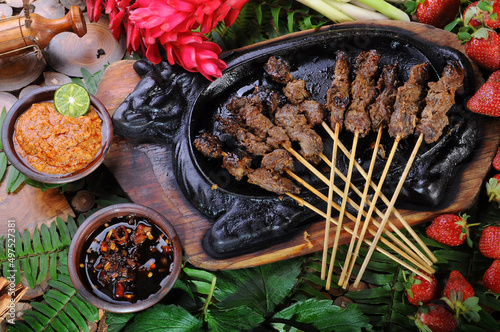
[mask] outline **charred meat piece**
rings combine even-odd
[[[218,117],[217,116],[216,120],[219,126],[222,131],[235,137],[238,143],[245,148],[247,152],[253,155],[261,156],[268,153],[273,150],[270,145],[260,138],[241,127],[241,126],[235,119]]]
[[[250,98],[251,102],[255,104],[259,104],[263,106],[263,111],[267,112],[267,113],[272,120],[275,112],[279,105],[279,98],[277,92],[268,87],[256,86],[252,95]]]
[[[325,109],[324,105],[314,100],[306,100],[301,103],[299,107],[302,113],[304,113],[310,125],[313,126],[320,125],[324,121],[325,115]]]
[[[423,134],[426,143],[431,143],[436,141],[441,135],[443,129],[449,122],[446,113],[455,103],[455,92],[462,86],[465,73],[463,68],[455,63],[446,65],[443,71],[441,78],[436,82],[432,82],[428,83],[429,89],[425,100],[427,104],[421,114],[421,118],[414,132],[418,135]]]
[[[207,157],[212,158],[218,158],[222,157],[224,153],[222,149],[222,144],[219,138],[215,135],[207,132],[203,132],[194,139],[194,145],[201,153]]]
[[[334,79],[331,84],[327,92],[327,107],[331,114],[330,121],[331,128],[334,129],[337,123],[339,124],[341,130],[343,129],[345,112],[350,102],[350,83],[349,74],[350,76],[349,58],[345,52],[339,51],[337,54],[336,59]]]
[[[280,83],[285,84],[290,81],[293,80],[293,76],[290,72],[290,68],[289,64],[285,61],[281,59],[271,56],[266,63],[264,67],[265,72],[276,82]]]
[[[429,63],[424,63],[413,66],[410,70],[409,80],[402,86],[398,88],[398,90],[393,113],[389,125],[389,133],[393,138],[398,136],[402,139],[404,139],[414,132],[417,121],[417,117],[422,107],[426,90],[426,83],[429,78]]]
[[[281,195],[288,193],[299,194],[301,189],[293,183],[290,179],[282,176],[278,173],[263,167],[261,167],[248,174],[248,182],[259,186],[264,189],[275,193]]]
[[[375,50],[371,50],[368,52],[361,52],[356,59],[355,69],[356,75],[351,87],[351,92],[352,100],[345,115],[345,128],[353,133],[358,131],[360,137],[363,137],[367,135],[371,128],[371,121],[368,112],[368,107],[375,101],[376,95],[376,77],[378,69],[378,62],[380,58],[380,54]]]
[[[288,82],[283,89],[283,91],[288,101],[293,104],[299,104],[305,100],[310,98],[311,96],[309,92],[306,88],[305,81],[300,79],[296,80],[295,79]]]
[[[318,163],[321,159],[319,155],[323,152],[323,143],[320,136],[312,129],[306,118],[303,114],[300,114],[300,110],[298,106],[286,104],[284,106],[278,109],[275,115],[275,122],[284,129],[292,141],[297,141],[301,148],[300,153],[308,160],[314,163]]]
[[[396,99],[397,91],[399,85],[399,81],[397,71],[397,64],[389,65],[384,66],[382,73],[378,81],[377,86],[379,93],[374,103],[370,107],[369,112],[373,130],[377,130],[381,125],[385,126],[389,124],[391,115],[393,111],[393,107]]]
[[[238,122],[257,136],[262,139],[266,139],[267,143],[273,148],[277,148],[281,145],[291,146],[290,141],[283,129],[274,125],[269,118],[260,112],[259,108],[253,104],[246,98],[242,98],[244,102],[231,101],[231,106],[233,114],[236,114],[236,118]]]
[[[235,177],[235,179],[239,181],[245,176],[246,176],[251,168],[250,168],[252,160],[249,156],[244,153],[231,153],[226,154],[223,158],[223,167],[228,170],[231,175]]]
[[[292,157],[289,152],[283,149],[277,149],[263,157],[261,162],[261,166],[274,171],[281,173],[286,169],[293,171],[294,169],[294,162]]]

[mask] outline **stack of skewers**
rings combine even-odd
[[[256,86],[252,95],[233,98],[226,107],[231,116],[215,118],[218,131],[230,136],[237,142],[238,149],[225,149],[223,141],[215,133],[201,132],[194,141],[195,147],[208,158],[221,158],[223,167],[239,181],[246,177],[248,182],[280,195],[288,195],[326,220],[321,277],[326,280],[326,288],[330,288],[341,231],[351,235],[348,251],[338,283],[342,288],[347,286],[362,244],[367,244],[369,249],[354,281],[354,287],[359,283],[374,251],[378,251],[429,281],[436,258],[395,208],[396,201],[422,142],[431,143],[437,141],[448,122],[447,112],[455,102],[455,92],[463,85],[464,69],[454,63],[447,64],[438,82],[429,82],[429,64],[423,63],[411,67],[407,82],[399,82],[397,63],[386,65],[380,70],[378,65],[381,55],[375,50],[361,52],[354,60],[353,69],[346,53],[339,51],[336,56],[334,75],[326,96],[326,105],[313,100],[303,80],[294,78],[286,61],[271,56],[263,68],[271,79],[281,85],[287,103],[280,102],[278,91],[265,87]],[[418,138],[391,198],[386,197],[381,190],[399,143],[413,133]],[[372,178],[382,133],[386,126],[394,142],[377,184]],[[365,171],[356,160],[356,151],[359,138],[363,139],[372,130],[377,132],[370,165]],[[327,196],[295,173],[295,160],[299,162],[328,187]],[[300,197],[302,186],[326,203],[326,212]],[[331,158],[324,156],[322,137],[316,132],[323,129],[333,139]],[[343,129],[354,134],[350,152],[338,137]],[[338,149],[350,160],[345,175],[337,166]],[[365,181],[362,191],[351,182],[354,168],[362,175]],[[330,170],[328,179],[317,167],[324,162]],[[393,215],[406,230],[407,235],[388,219]],[[382,212],[376,205],[380,199],[387,206]],[[344,182],[343,190],[336,185],[336,177]],[[344,218],[350,219],[354,224],[352,228],[345,225]],[[350,190],[359,196],[359,200],[352,199],[349,195]],[[341,205],[334,202],[335,195],[340,197]],[[332,230],[334,234],[333,244],[330,248],[330,239]],[[380,240],[391,252],[378,245]],[[334,219],[333,208],[339,212]],[[350,214],[354,210],[358,215]]]

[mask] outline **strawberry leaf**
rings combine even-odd
[[[405,11],[407,14],[411,15],[415,14],[416,11],[418,6],[418,2],[416,1],[406,1],[404,4],[406,8]]]
[[[491,13],[493,12],[493,8],[489,1],[480,1],[477,6],[478,6],[478,8],[484,11]]]

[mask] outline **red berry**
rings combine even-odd
[[[486,257],[496,259],[500,259],[500,226],[493,226],[493,225],[485,228],[482,233],[479,242],[479,249],[482,254]]]
[[[486,271],[483,276],[483,283],[485,287],[495,293],[499,293],[500,295],[500,260],[495,260],[490,267]]]
[[[473,33],[472,37],[465,45],[465,50],[466,54],[480,66],[485,69],[491,71],[495,71],[500,69],[500,36],[495,31],[484,28],[481,28]]]
[[[484,83],[475,94],[471,97],[467,103],[467,107],[468,107],[470,111],[481,114],[494,117],[500,117],[500,82],[493,82]]]
[[[459,216],[452,214],[444,214],[435,218],[431,224],[426,230],[426,235],[440,243],[445,244],[451,246],[456,246],[460,245],[468,238],[469,232],[467,222],[468,215]]]
[[[424,330],[422,325],[427,326],[431,331],[436,332],[451,332],[457,328],[457,322],[453,314],[442,306],[435,304],[430,304],[427,312],[427,308],[421,308],[417,313],[416,325],[418,326],[420,330]]]
[[[492,161],[492,165],[496,170],[500,171],[500,148],[499,148],[493,160]],[[500,74],[500,71],[498,71],[499,72]]]
[[[438,298],[440,289],[438,282],[434,275],[429,275],[425,273],[426,275],[430,276],[431,280],[430,282],[425,279],[419,275],[413,274],[409,281],[410,281],[411,285],[409,289],[407,289],[407,298],[410,303],[414,305],[419,305],[426,304],[433,300]]]
[[[416,13],[418,18],[419,22],[437,27],[438,28],[444,28],[446,25],[454,20],[458,13],[460,5],[460,0],[424,0],[418,4]]]
[[[443,295],[452,301],[457,300],[462,302],[471,297],[475,295],[474,290],[470,284],[463,276],[459,271],[453,270],[451,272],[443,293]],[[455,296],[451,295],[453,290],[455,292]]]
[[[500,82],[500,70],[498,70],[494,72],[488,77],[487,82],[492,82],[497,81],[495,82]],[[500,5],[500,2],[499,3]]]
[[[482,0],[483,3],[487,3],[489,10],[483,10],[478,7],[479,1],[474,2],[469,5],[464,12],[462,18],[463,16],[464,25],[468,25],[474,27],[478,27],[483,25],[492,29],[500,28],[500,21],[497,17],[500,13],[500,1],[488,1]]]

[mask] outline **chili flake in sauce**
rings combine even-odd
[[[101,147],[102,137],[101,133],[102,121],[92,106],[86,115],[75,118],[64,116],[57,112],[52,102],[34,103],[31,108],[20,116],[16,122],[14,134],[15,148],[22,158],[25,158],[30,166],[40,172],[52,174],[65,174],[72,173],[83,168],[94,160]]]

